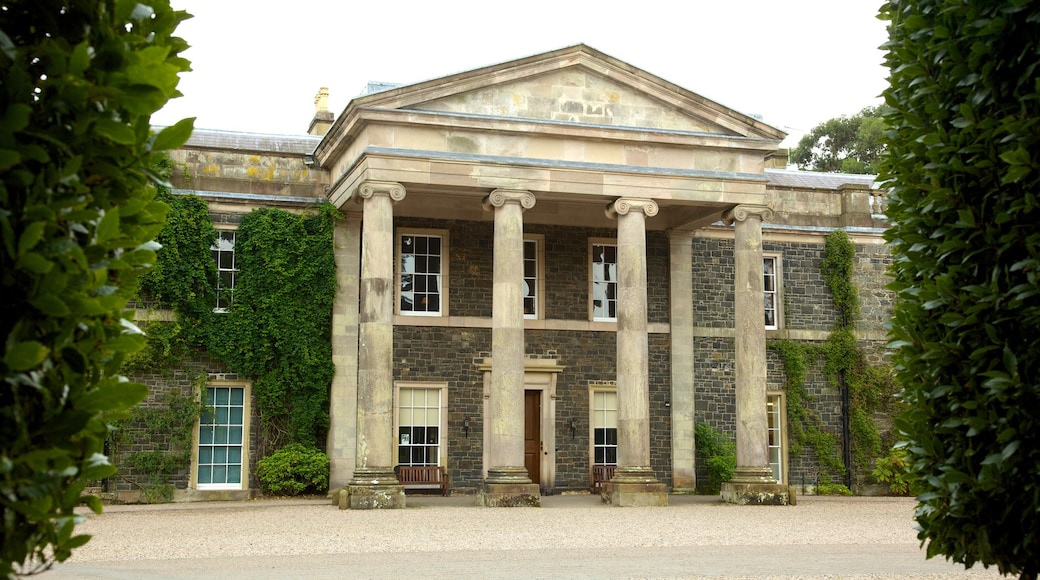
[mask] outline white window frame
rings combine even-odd
[[[235,289],[239,272],[235,247],[237,240],[237,230],[228,228],[229,229],[218,229],[218,238],[211,243],[211,256],[214,260],[218,274],[216,288],[217,302],[212,311],[216,313],[226,313],[233,304]],[[222,267],[220,256],[230,254],[230,267]],[[229,273],[231,281],[230,289],[222,285],[222,281],[225,273]],[[225,306],[221,306],[221,295],[225,288],[229,296]],[[232,237],[230,243],[224,236],[228,234]]]
[[[588,297],[589,319],[595,322],[616,322],[618,285],[617,240],[604,238],[590,238],[588,242],[588,272],[589,280]],[[614,280],[608,280],[607,276],[597,275],[597,269],[595,259],[595,251],[597,246],[609,247],[614,249]],[[607,285],[607,295],[612,284],[614,290],[612,299],[605,294],[602,299],[607,301],[607,312],[609,315],[609,302],[613,301],[615,306],[614,311],[616,316],[597,316],[595,303],[597,299],[596,295],[598,283],[603,283]],[[597,278],[605,278],[600,280]]]
[[[544,244],[544,235],[524,234],[524,284],[525,290],[533,286],[534,292],[533,300],[534,313],[527,313],[527,295],[526,290],[523,297],[524,303],[524,319],[544,319]],[[528,264],[533,260],[534,278],[528,275],[530,270]],[[529,256],[528,249],[533,243],[534,249],[533,258]]]
[[[399,228],[395,237],[396,252],[395,267],[395,312],[400,315],[409,316],[448,317],[449,239],[448,230]],[[439,307],[436,311],[432,310],[419,311],[402,309],[401,304],[404,293],[402,289],[403,261],[403,240],[406,236],[435,237],[440,239],[440,271],[437,275],[439,286],[438,290],[439,302]]]
[[[785,484],[788,479],[787,467],[786,404],[784,393],[769,391],[767,395],[767,440],[769,465],[779,484]]]
[[[782,290],[783,286],[782,269],[782,260],[780,254],[770,253],[763,253],[763,289],[765,316],[768,317],[771,304],[774,317],[773,324],[768,324],[767,320],[763,320],[766,330],[776,330],[783,327]],[[771,262],[773,266],[772,285],[770,290],[769,277],[766,272],[766,264]]]
[[[222,381],[210,381],[200,389],[198,396],[207,410],[196,420],[191,471],[191,486],[198,490],[240,490],[249,488],[250,425],[251,403],[251,384],[244,382]],[[229,428],[228,443],[222,445],[217,430],[221,423],[204,423],[207,416],[217,416],[216,409],[210,408],[209,396],[207,392],[209,388],[222,389],[238,389],[242,391],[241,425],[230,422],[224,423],[225,427],[237,427],[241,429],[241,439],[238,445],[240,455],[238,463],[225,459],[224,463],[218,463],[215,458],[217,448],[223,447],[225,454],[237,445],[229,442],[233,439]],[[205,468],[216,465],[240,465],[240,482],[200,483],[199,480]],[[208,442],[204,442],[203,431],[206,427],[212,429]],[[232,406],[228,405],[229,413]],[[200,461],[207,459],[207,454],[209,461]]]
[[[613,385],[596,385],[589,388],[589,454],[590,466],[599,465],[617,465],[618,441],[618,411],[617,388]],[[614,444],[606,443],[607,437],[603,445],[596,445],[596,428],[609,429],[610,417],[609,412],[613,413]],[[614,462],[597,462],[596,450],[599,446],[605,449],[614,448]],[[597,394],[612,394],[614,398],[614,406],[612,410],[605,407],[598,407]],[[603,413],[602,422],[597,413]],[[605,456],[609,453],[604,451]],[[598,428],[600,424],[604,425]]]
[[[393,431],[394,435],[394,457],[395,465],[437,465],[446,466],[447,448],[447,434],[446,430],[447,408],[447,383],[415,382],[395,382]],[[437,440],[437,462],[416,463],[412,462],[402,463],[400,459],[400,453],[403,442],[401,431],[402,426],[401,417],[402,390],[410,389],[422,389],[436,391],[439,397],[437,414],[438,422],[437,427],[438,431]],[[414,445],[409,434],[409,441],[406,445],[410,446]],[[430,427],[427,423],[424,427]]]

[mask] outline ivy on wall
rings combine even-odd
[[[822,428],[822,422],[811,410],[812,399],[805,387],[805,377],[810,360],[823,360],[825,373],[831,385],[839,389],[848,389],[849,399],[848,407],[853,473],[870,473],[876,459],[885,455],[885,443],[874,418],[877,413],[891,413],[897,388],[891,373],[887,367],[870,365],[862,348],[857,344],[853,329],[859,319],[860,307],[857,289],[853,280],[855,247],[845,231],[835,229],[825,240],[825,256],[821,264],[821,272],[831,292],[838,315],[835,327],[824,344],[820,345],[781,340],[771,341],[769,346],[781,356],[787,378],[788,425],[791,438],[790,451],[797,456],[805,446],[812,447],[821,469],[821,477],[845,475],[846,470],[840,454],[837,438]]]
[[[155,406],[139,406],[132,411],[129,419],[117,422],[112,443],[116,449],[121,450],[132,443],[131,435],[156,443],[156,449],[117,454],[120,466],[148,474],[148,482],[143,485],[133,481],[140,487],[143,500],[149,503],[169,502],[173,496],[172,476],[189,468],[191,459],[195,422],[203,410],[203,406],[194,396],[168,390],[163,397],[160,404]],[[200,382],[206,378],[200,377]]]
[[[210,347],[233,371],[252,378],[262,430],[261,455],[292,442],[322,449],[328,425],[328,392],[334,372],[331,342],[331,319],[337,284],[332,238],[337,211],[326,203],[316,215],[299,215],[276,209],[260,209],[245,215],[236,235],[236,261],[240,271],[236,282],[235,299],[229,313],[217,317],[217,338]]]
[[[338,212],[327,203],[311,214],[301,215],[277,209],[260,209],[244,216],[236,235],[236,264],[239,270],[234,302],[228,313],[213,313],[217,275],[210,248],[217,235],[205,200],[193,195],[172,195],[167,191],[159,194],[171,208],[167,224],[158,238],[163,247],[152,270],[142,282],[139,302],[174,311],[176,320],[141,322],[147,333],[147,347],[125,362],[123,372],[167,374],[187,360],[204,354],[224,363],[229,370],[251,380],[261,425],[257,454],[262,457],[292,441],[322,450],[328,425],[328,392],[334,371],[331,355],[331,319],[336,283],[332,236]],[[168,466],[180,460],[179,447],[170,450],[172,457],[160,457],[160,451],[132,455],[131,465],[160,477],[151,484],[159,497],[172,472]],[[192,413],[179,413],[184,405],[167,400],[153,409],[141,408],[137,414],[167,413],[171,430],[187,428],[189,454],[194,425],[202,409],[196,406]]]

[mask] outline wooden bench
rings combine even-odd
[[[592,490],[593,493],[601,493],[603,490],[603,484],[610,481],[613,477],[615,472],[616,466],[612,465],[592,465],[592,472],[593,479]]]
[[[398,465],[395,470],[399,481],[405,489],[440,489],[442,496],[449,496],[449,481],[446,469],[442,466],[412,466]]]

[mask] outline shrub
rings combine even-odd
[[[881,7],[881,16],[889,21],[890,40],[885,45],[891,85],[886,91],[887,148],[880,177],[891,189],[888,216],[892,226],[886,233],[893,255],[891,288],[898,294],[891,327],[893,360],[908,410],[895,422],[907,442],[911,472],[922,487],[915,517],[929,558],[940,554],[967,567],[995,565],[1002,574],[1040,575],[1040,301],[1040,89],[1039,78],[1040,1],[1028,0],[890,0]]]
[[[842,484],[833,484],[827,483],[816,486],[815,491],[817,495],[828,495],[851,496],[855,494],[846,486]]]
[[[328,489],[329,469],[329,459],[325,454],[317,449],[293,442],[257,462],[257,477],[263,492],[279,495],[298,495],[306,491],[314,493],[323,493]]]
[[[179,147],[190,137],[191,119],[153,133],[149,118],[177,93],[178,74],[189,67],[179,55],[188,45],[172,33],[186,14],[172,9],[168,0],[65,0],[6,0],[0,11],[0,243],[0,336],[4,337],[0,362],[0,558],[0,577],[38,572],[67,558],[90,537],[73,533],[84,516],[73,511],[84,502],[95,512],[103,510],[99,498],[83,494],[87,483],[114,473],[103,447],[111,422],[147,396],[145,385],[127,382],[118,372],[125,357],[143,347],[143,337],[125,317],[124,309],[137,290],[138,278],[156,259],[154,239],[163,225],[168,207],[155,199],[153,168],[162,151]]]
[[[708,425],[704,423],[697,423],[695,427],[696,448],[707,468],[709,476],[708,486],[703,487],[703,492],[709,494],[718,494],[721,490],[721,484],[732,479],[736,468],[736,447],[734,441]]]
[[[872,475],[880,483],[888,485],[891,492],[897,495],[909,495],[914,479],[910,472],[908,456],[904,448],[898,447],[891,450],[888,456],[877,459]]]

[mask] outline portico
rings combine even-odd
[[[437,435],[424,423],[426,443],[438,437],[438,462],[451,469],[453,447],[439,444],[446,431],[463,446],[477,448],[468,430],[480,432],[481,477],[476,500],[486,506],[537,505],[539,494],[554,488],[555,481],[533,481],[524,463],[525,391],[542,392],[539,404],[549,408],[548,391],[525,387],[534,360],[564,376],[586,356],[560,347],[582,333],[615,336],[614,367],[609,377],[588,381],[587,389],[605,388],[616,394],[616,436],[616,474],[603,499],[617,506],[666,505],[668,486],[661,482],[651,456],[651,334],[668,338],[672,489],[691,490],[694,484],[693,438],[694,386],[690,244],[694,231],[733,215],[736,222],[736,395],[738,407],[738,458],[741,493],[769,483],[766,449],[765,346],[761,291],[761,219],[768,219],[764,163],[783,137],[782,132],[582,45],[353,99],[314,152],[318,163],[331,173],[328,199],[347,214],[337,264],[360,268],[360,277],[340,276],[340,296],[348,311],[351,296],[357,296],[357,315],[336,318],[333,345],[337,364],[329,452],[334,458],[330,486],[348,489],[344,508],[401,508],[406,500],[392,470],[417,442],[394,407],[394,388],[439,389]],[[525,306],[533,282],[557,271],[544,247],[540,276],[530,276],[525,234],[530,227],[549,233],[569,228],[615,235],[616,261],[608,264],[604,281],[588,274],[590,291],[605,289],[612,308],[580,317],[559,301],[583,299],[571,294],[539,294],[541,308],[532,314]],[[434,361],[399,355],[400,343],[433,330],[455,329],[455,339],[481,341],[465,374],[483,372],[484,360],[491,359],[487,401],[466,403],[469,384]],[[462,222],[482,224],[490,239],[491,274],[479,269],[484,262],[447,250],[415,254],[425,269],[412,271],[402,260],[401,235],[413,235],[447,247],[446,226]],[[669,235],[667,321],[648,317],[647,242],[649,232]],[[479,288],[489,286],[491,313],[455,301],[455,279],[443,269],[464,270]],[[558,423],[554,415],[562,403],[553,392],[552,413],[539,415],[554,435],[551,450],[541,436],[542,460],[562,461],[555,441],[577,440],[578,422]],[[534,348],[524,339],[533,333],[547,346]],[[341,401],[356,396],[356,418]],[[612,450],[609,431],[602,445],[590,440],[589,446]],[[566,405],[588,407],[588,402],[565,400]],[[356,437],[338,435],[343,430],[356,430]]]

